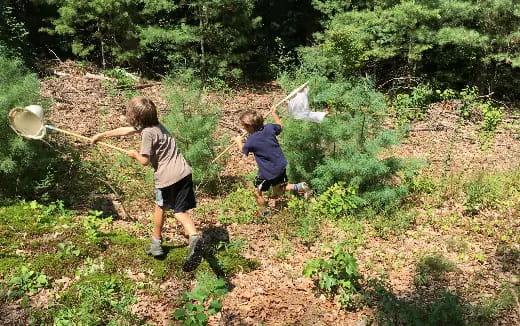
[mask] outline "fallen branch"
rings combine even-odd
[[[449,128],[445,126],[441,125],[442,126],[438,126],[429,128],[420,128],[412,129],[411,132],[431,131],[445,131],[449,130]]]
[[[71,74],[64,72],[57,71],[53,69],[47,69],[49,70],[45,70],[50,74],[51,74],[61,77],[68,76],[72,75]]]
[[[135,86],[136,89],[141,89],[154,86],[162,85],[162,83],[160,82],[155,82],[157,83],[153,83],[143,84]]]
[[[107,76],[94,74],[88,73],[86,73],[85,76],[87,78],[101,80],[112,80],[114,79]]]
[[[154,86],[161,85],[163,84],[159,82],[155,82],[157,83],[142,84],[134,85],[119,85],[115,87],[118,89],[141,89]]]

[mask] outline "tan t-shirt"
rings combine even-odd
[[[191,168],[186,161],[176,145],[175,141],[163,125],[159,125],[144,128],[141,132],[141,137],[142,141],[140,154],[149,156],[150,164],[154,170],[154,182],[156,188],[163,188],[172,185],[188,175],[192,172]]]

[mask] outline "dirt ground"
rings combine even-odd
[[[249,273],[240,273],[229,280],[234,289],[223,299],[223,312],[210,317],[210,325],[365,325],[367,317],[375,314],[369,307],[353,312],[340,310],[338,305],[322,296],[314,295],[312,281],[302,275],[302,264],[309,259],[326,256],[330,249],[318,243],[309,248],[296,242],[291,244],[289,252],[283,259],[278,253],[285,248],[283,243],[274,237],[276,231],[268,224],[230,225],[227,230],[231,238],[248,239],[244,255],[262,263],[258,269]],[[422,295],[414,287],[415,264],[420,253],[439,252],[457,263],[457,270],[450,273],[442,285],[445,289],[465,292],[468,302],[477,302],[498,292],[502,283],[510,281],[518,270],[504,271],[494,241],[485,235],[476,235],[469,243],[473,251],[482,253],[489,258],[484,264],[472,259],[464,260],[448,249],[446,243],[455,233],[430,225],[422,225],[418,223],[402,235],[384,240],[370,233],[365,236],[365,241],[357,256],[361,271],[368,274],[379,268],[387,272],[396,297],[413,299]],[[460,125],[455,114],[456,104],[446,103],[431,108],[426,119],[413,125],[409,136],[402,145],[394,148],[391,154],[399,157],[422,158],[429,164],[423,170],[429,175],[436,177],[446,174],[467,174],[482,170],[505,170],[516,167],[519,161],[518,124],[514,117],[506,120],[493,140],[483,148],[474,125],[470,123]],[[86,77],[88,72],[96,75],[96,71],[82,69],[70,61],[53,67],[63,75],[44,79],[42,83],[42,95],[54,100],[45,116],[57,127],[70,130],[86,136],[91,136],[100,131],[125,125],[123,117],[126,100],[123,95],[109,96],[100,79]],[[223,98],[211,97],[207,100],[219,104],[224,113],[220,126],[224,129],[233,129],[236,124],[237,112],[244,109],[268,110],[269,106],[285,96],[282,89],[273,83],[256,87],[250,87]],[[156,325],[168,325],[172,307],[167,299],[152,302],[140,297],[141,301],[136,311],[150,317],[150,322]],[[222,175],[244,175],[256,167],[252,158],[243,158],[234,150]],[[161,94],[162,84],[140,89],[142,94],[153,99],[162,114],[167,111],[167,105]],[[434,216],[446,219],[462,215],[463,207],[450,205],[433,209]],[[347,235],[343,231],[326,225],[323,242],[343,240]],[[152,203],[142,203],[143,210],[135,210],[131,212],[135,218],[145,221]],[[124,148],[138,147],[138,139],[134,138],[112,142]],[[202,227],[219,224],[211,214],[196,222]],[[80,149],[88,152],[91,145],[63,136],[64,141],[71,141]],[[511,221],[503,226],[520,229],[517,212],[511,212]],[[498,324],[506,325],[520,324],[520,319],[513,314]],[[168,229],[165,237],[178,238],[181,230],[176,226]],[[457,234],[463,234],[465,224],[454,223]],[[175,292],[172,280],[163,286]],[[476,283],[482,291],[467,289]],[[492,211],[486,213],[490,219],[497,218]],[[215,200],[211,198],[199,198],[200,202]],[[117,223],[133,223],[121,221]]]

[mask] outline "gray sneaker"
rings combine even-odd
[[[161,243],[162,245],[162,239],[158,239],[152,238],[152,242],[150,246],[145,249],[145,252],[149,255],[151,255],[155,257],[164,255],[164,253]]]
[[[312,193],[312,191],[308,184],[306,182],[302,182],[297,184],[298,186],[298,193],[304,194],[303,195],[306,200],[307,199],[309,198]]]
[[[186,272],[190,272],[196,269],[201,262],[202,254],[203,242],[203,238],[198,234],[194,234],[189,237],[189,247],[188,254],[185,261],[183,265],[183,270]]]

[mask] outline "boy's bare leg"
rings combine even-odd
[[[256,189],[255,190],[255,198],[258,205],[259,209],[260,212],[264,212],[265,210],[266,201],[264,197],[263,198],[262,193],[260,190]]]
[[[282,202],[281,202],[277,199],[287,190],[287,186],[286,186],[282,184],[278,184],[280,185],[273,186],[273,192],[274,204],[274,208],[279,211],[282,209]]]
[[[287,184],[285,187],[285,191],[294,191],[294,188],[295,184]]]
[[[278,184],[280,185],[273,186],[273,196],[275,199],[282,195],[283,193],[286,189],[283,184]]]
[[[177,221],[178,221],[183,225],[185,233],[188,236],[195,234],[199,234],[198,233],[193,221],[187,212],[180,212],[174,214]]]
[[[153,237],[159,240],[162,236],[162,230],[164,223],[164,211],[162,207],[161,207],[156,204],[155,206],[154,213],[154,218]]]

